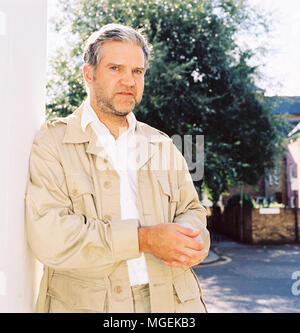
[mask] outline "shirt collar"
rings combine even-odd
[[[83,111],[81,119],[81,126],[83,131],[85,132],[87,126],[94,121],[99,121],[99,120],[96,114],[92,108],[90,104],[90,102],[89,97],[84,101],[83,110]]]
[[[62,122],[66,124],[66,128],[63,140],[63,143],[71,143],[75,144],[89,142],[87,150],[88,153],[97,154],[99,149],[96,146],[97,137],[95,133],[91,127],[86,128],[85,132],[83,131],[81,122],[82,120],[84,108],[84,103],[83,101],[79,108],[78,108],[71,114],[66,117],[62,118],[56,118],[55,121],[58,122]],[[142,122],[136,121],[136,128],[134,133],[138,136],[144,136],[148,142],[152,144],[156,144],[162,142],[170,141],[171,139],[167,137],[152,127]],[[53,122],[53,120],[48,120],[49,123]]]

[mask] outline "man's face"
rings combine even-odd
[[[144,54],[141,47],[128,42],[110,41],[104,43],[101,48],[101,58],[100,62],[95,70],[91,75],[91,79],[89,83],[91,103],[95,103],[97,107],[103,112],[121,116],[125,116],[133,110],[141,101],[144,88]]]

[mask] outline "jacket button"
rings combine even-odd
[[[115,293],[119,294],[123,291],[122,290],[121,286],[116,286],[114,289]]]
[[[78,190],[77,189],[73,189],[72,192],[72,193],[74,196],[78,195]]]
[[[104,184],[104,188],[109,189],[111,186],[111,182],[109,181],[105,181]]]

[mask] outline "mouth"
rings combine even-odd
[[[128,96],[132,96],[133,98],[134,94],[130,92],[120,92],[118,93],[117,94],[117,95]]]

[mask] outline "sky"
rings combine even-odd
[[[258,35],[257,39],[251,39],[245,34],[241,39],[241,43],[245,42],[249,45],[255,47],[262,43],[269,50],[265,56],[256,57],[253,61],[253,65],[258,65],[262,77],[256,81],[257,86],[265,90],[267,96],[272,96],[276,95],[283,96],[300,96],[300,0],[248,0],[251,5],[255,6],[260,13],[266,12],[266,19],[272,18],[272,28],[267,40],[262,39]],[[48,55],[52,54],[58,45],[63,45],[63,37],[58,35],[51,30],[51,26],[48,24]],[[57,14],[57,0],[48,0],[48,19]]]
[[[271,38],[267,41],[270,51],[263,64],[262,71],[267,78],[259,82],[259,86],[265,89],[268,95],[300,96],[300,0],[248,0],[260,9],[265,10],[271,13],[274,21],[272,25]]]

